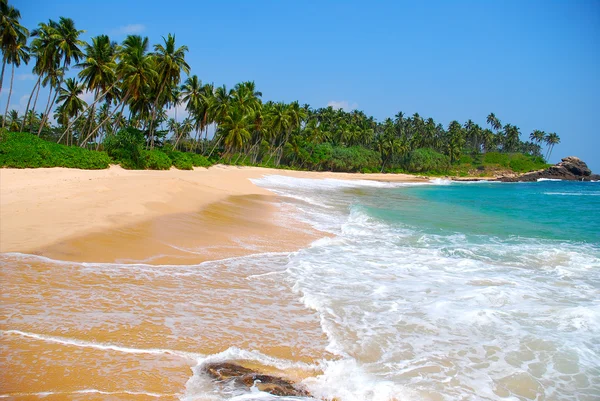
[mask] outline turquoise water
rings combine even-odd
[[[427,184],[396,184],[365,181],[314,180],[285,177],[267,177],[255,182],[283,196],[298,212],[296,216],[331,235],[290,256],[285,265],[286,277],[302,302],[320,315],[322,329],[329,339],[328,350],[340,359],[327,362],[324,374],[306,384],[317,397],[338,397],[343,400],[600,400],[600,236],[600,184],[571,182],[501,183],[453,183],[439,179]]]
[[[430,233],[446,234],[451,233],[462,233],[470,235],[496,236],[501,238],[520,237],[592,243],[600,244],[600,183],[562,182],[545,181],[533,183],[471,183],[391,189],[383,196],[375,195],[358,201],[358,204],[365,203],[367,213],[391,223],[400,222]]]

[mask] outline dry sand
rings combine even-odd
[[[300,223],[284,222],[274,216],[282,210],[273,205],[278,200],[274,194],[253,184],[249,179],[272,175],[282,175],[309,178],[361,179],[391,181],[415,181],[424,179],[408,175],[303,172],[247,167],[238,167],[218,165],[208,169],[197,168],[192,171],[171,170],[167,171],[132,171],[113,166],[105,170],[83,170],[60,168],[21,169],[0,169],[0,252],[14,252],[33,253],[65,260],[92,261],[140,260],[159,263],[187,263],[228,256],[235,256],[260,251],[298,249],[319,235]]]

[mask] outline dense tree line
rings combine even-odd
[[[0,0],[0,37],[3,60],[0,91],[7,64],[11,67],[10,87],[2,127],[12,131],[28,132],[59,143],[102,150],[105,142],[122,130],[134,128],[140,131],[146,149],[165,148],[183,150],[234,163],[247,163],[313,169],[366,170],[392,171],[407,166],[414,151],[426,148],[430,153],[444,155],[452,165],[464,155],[476,156],[488,152],[522,153],[533,156],[542,156],[542,144],[547,145],[546,158],[560,140],[558,135],[537,130],[532,132],[528,141],[522,141],[519,127],[503,123],[492,113],[487,118],[488,128],[482,127],[470,120],[462,124],[455,120],[446,126],[416,113],[408,117],[401,112],[381,122],[358,110],[348,112],[330,107],[315,109],[306,104],[265,101],[253,82],[242,82],[230,89],[205,82],[191,72],[185,58],[189,48],[177,44],[175,35],[169,34],[152,47],[147,37],[131,35],[118,44],[105,35],[95,36],[89,44],[79,39],[82,33],[68,17],[41,23],[31,31],[20,25],[20,13],[5,0]],[[30,93],[24,115],[9,109],[15,67],[30,63],[37,79]],[[185,115],[169,118],[166,111],[185,104]],[[48,88],[48,98],[39,99],[40,88]],[[94,99],[87,104],[83,99],[84,93],[91,93]]]

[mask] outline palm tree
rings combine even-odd
[[[59,89],[59,95],[56,102],[60,105],[60,113],[63,117],[63,121],[66,126],[71,118],[75,117],[85,109],[86,103],[80,97],[83,93],[84,87],[83,83],[79,83],[73,78],[69,78],[64,81],[65,86]],[[67,133],[67,145],[69,142],[69,138]],[[71,142],[72,144],[72,137]]]
[[[19,116],[18,111],[13,109],[8,113],[7,117],[4,118],[3,122],[4,124],[4,120],[7,120],[8,128],[9,131],[14,131],[12,132],[18,131],[20,121],[20,117]]]
[[[29,35],[29,31],[19,23],[21,16],[20,12],[12,6],[9,6],[7,0],[0,0],[0,47],[3,56],[1,73],[0,74],[0,93],[2,88],[6,64],[10,62],[9,57],[13,56],[19,46],[25,46]]]
[[[29,106],[35,92],[35,99],[32,107],[32,111],[36,109],[40,88],[46,85],[43,81],[47,82],[47,76],[55,72],[59,67],[60,60],[58,59],[58,55],[55,48],[52,43],[51,37],[52,27],[51,28],[52,20],[48,24],[42,23],[38,24],[38,28],[32,31],[31,35],[34,39],[31,43],[30,52],[36,59],[33,69],[33,73],[39,76],[30,94],[25,112],[26,115],[29,111]],[[33,132],[32,120],[28,118],[29,126],[29,131]],[[20,130],[23,131],[25,120]]]
[[[187,78],[181,88],[182,102],[186,104],[186,109],[192,118],[194,123],[193,125],[196,132],[196,144],[198,143],[200,134],[203,130],[205,126],[207,114],[207,106],[204,100],[203,93],[203,86],[201,80],[195,75]]]
[[[164,102],[164,92],[166,87],[173,87],[179,85],[182,70],[188,75],[191,69],[185,60],[185,54],[188,50],[187,46],[176,47],[174,35],[169,34],[166,39],[163,36],[164,45],[158,44],[153,47],[155,51],[154,56],[156,68],[158,75],[158,81],[157,90],[152,110],[152,116],[150,122],[150,147],[154,147],[154,122],[160,101]]]
[[[519,128],[515,126],[507,123],[504,127],[504,143],[503,150],[508,152],[517,150],[516,148],[520,141],[519,137],[520,133]]]
[[[84,31],[76,29],[74,21],[70,18],[60,17],[59,22],[50,21],[48,25],[50,43],[48,43],[50,54],[55,55],[58,60],[62,60],[62,64],[60,77],[59,88],[61,87],[64,79],[64,75],[72,61],[78,62],[84,55],[80,47],[86,44],[78,38]],[[52,102],[50,102],[46,110],[44,118],[40,127],[39,136],[42,128],[45,124],[50,107],[54,104],[58,93],[57,91]]]
[[[14,76],[14,72],[15,66],[18,67],[23,63],[28,64],[30,57],[29,53],[29,49],[24,43],[26,42],[18,42],[15,46],[8,48],[8,54],[4,51],[4,57],[12,66],[10,86],[4,118],[2,125],[2,128],[4,128],[5,121],[7,116],[11,98],[13,86]]]
[[[502,128],[502,125],[500,121],[495,115],[494,113],[490,113],[487,117],[486,121],[491,127],[491,128],[497,132]]]
[[[90,132],[81,144],[83,147],[92,135],[121,108],[121,113],[131,98],[130,110],[134,113],[141,115],[149,114],[149,102],[148,93],[153,82],[157,79],[158,75],[154,68],[154,63],[151,55],[147,53],[148,43],[148,39],[137,35],[130,35],[123,42],[119,57],[119,62],[117,66],[117,75],[120,80],[121,90],[125,93],[116,106],[112,114],[108,115],[95,129]]]
[[[451,164],[460,158],[460,155],[465,142],[464,134],[461,125],[455,120],[450,123],[448,129],[447,152],[450,158],[450,162]]]
[[[82,62],[76,66],[83,69],[77,75],[81,78],[86,90],[94,93],[94,101],[91,107],[90,117],[95,114],[95,104],[108,94],[110,90],[116,82],[116,69],[117,65],[116,60],[118,48],[117,44],[111,41],[107,35],[100,35],[91,39],[92,43],[85,46],[85,57]],[[89,122],[90,130],[93,128],[91,123],[93,120]]]
[[[240,108],[233,108],[224,118],[219,127],[220,134],[223,136],[227,154],[231,155],[237,150],[241,149],[251,138],[251,133],[253,124],[249,116],[243,112]]]
[[[560,143],[560,137],[555,133],[550,133],[546,135],[545,140],[545,141],[548,146],[548,151],[546,156],[546,160],[548,160],[551,155],[553,148],[555,145]]]

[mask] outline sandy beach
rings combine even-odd
[[[326,352],[327,340],[315,311],[304,307],[288,281],[281,280],[287,254],[327,235],[294,218],[297,213],[277,195],[253,184],[250,179],[273,175],[336,179],[419,180],[409,176],[312,173],[244,167],[218,166],[190,171],[130,171],[114,166],[106,170],[90,171],[58,168],[48,169],[0,170],[0,280],[4,283],[0,331],[4,348],[0,351],[0,360],[9,374],[0,375],[1,392],[22,397],[77,397],[79,391],[87,399],[102,399],[111,394],[122,399],[145,399],[149,396],[176,400],[198,380],[206,380],[193,370],[201,357],[229,351],[231,360],[244,359],[239,350],[250,350],[284,362],[290,366],[276,373],[298,381],[319,372],[302,367],[332,356]],[[261,371],[270,371],[269,362],[255,365]],[[258,263],[240,256],[256,254]]]
[[[277,196],[253,184],[250,179],[273,174],[306,178],[352,179],[390,181],[419,181],[424,179],[408,175],[334,173],[330,172],[306,172],[217,165],[208,169],[198,167],[192,171],[171,170],[167,171],[135,171],[113,166],[106,170],[82,170],[61,168],[41,169],[0,169],[0,252],[20,252],[47,256],[53,259],[102,262],[121,261],[143,261],[154,263],[186,263],[196,262],[250,253],[249,247],[240,247],[240,243],[260,245],[255,251],[289,251],[307,244],[318,235],[312,229],[297,222],[276,225],[271,217],[278,210],[272,206]],[[186,249],[193,244],[196,249],[203,248],[203,252],[193,254],[163,245],[165,238],[178,239],[178,245]]]

